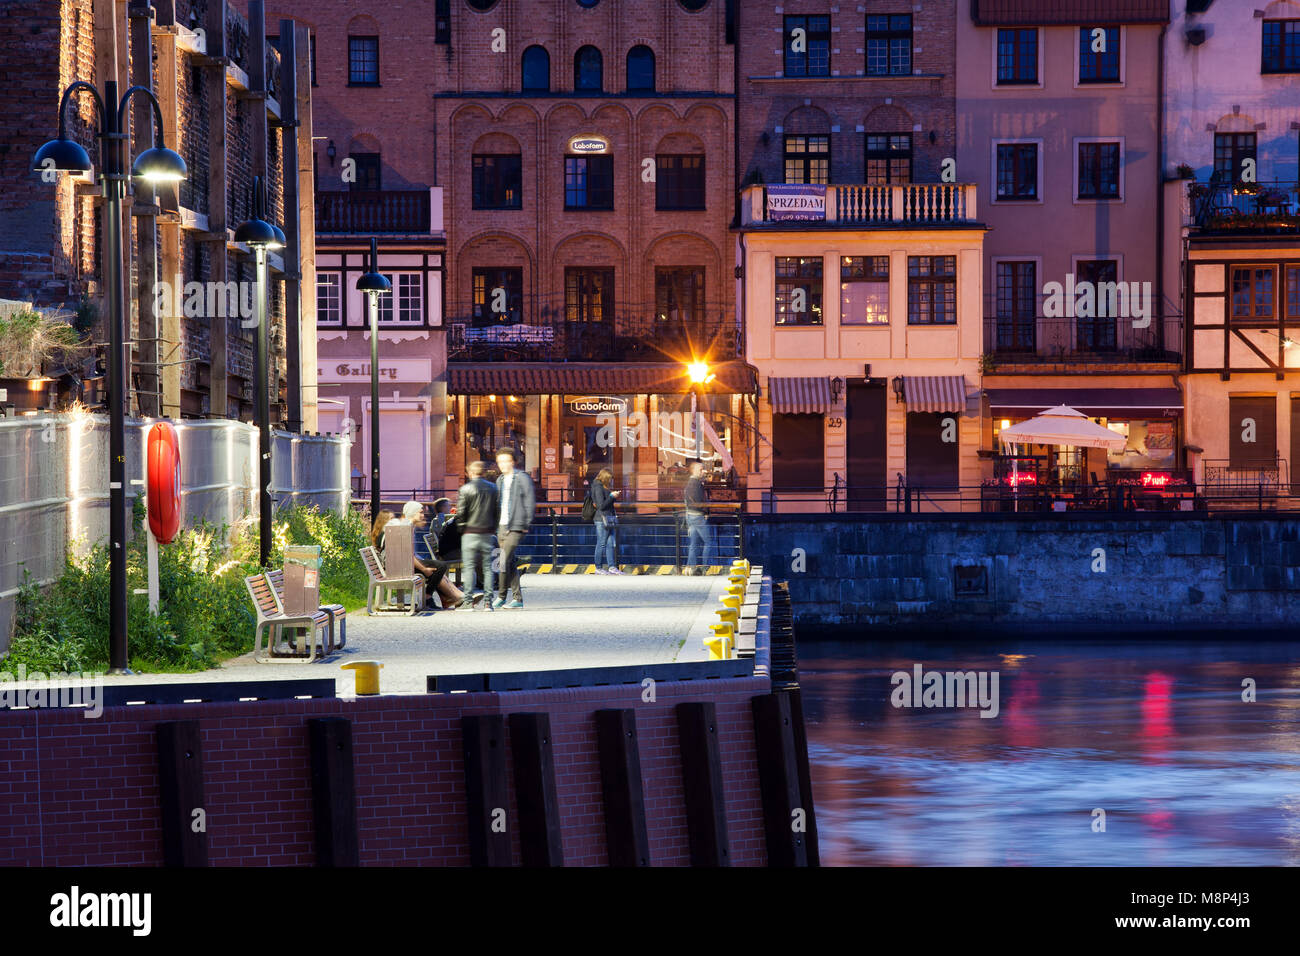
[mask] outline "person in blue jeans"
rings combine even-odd
[[[470,607],[482,599],[485,609],[491,610],[494,579],[492,556],[500,511],[497,487],[484,479],[486,464],[480,460],[470,464],[467,470],[469,480],[460,488],[454,521],[461,533],[462,566],[466,584],[464,597],[457,608]],[[480,588],[480,568],[484,587]]]
[[[602,469],[591,484],[592,503],[596,509],[596,514],[593,520],[596,532],[596,543],[594,555],[595,574],[624,574],[618,567],[617,556],[617,534],[618,522],[615,506],[615,499],[619,492],[609,490],[613,475],[608,469]]]
[[[712,532],[708,525],[708,494],[703,482],[704,464],[697,460],[690,463],[690,477],[684,489],[685,518],[688,541],[688,553],[687,564],[682,572],[686,574],[696,574],[700,565],[698,559],[702,558],[703,566],[710,565],[713,552]]]

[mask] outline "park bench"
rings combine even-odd
[[[337,636],[337,643],[325,652],[336,649],[343,649],[346,645],[346,611],[343,605],[337,604],[321,604],[317,611],[328,611],[332,615],[333,634]],[[266,572],[266,576],[282,606],[284,593],[284,569],[274,569]]]
[[[374,546],[366,546],[359,550],[368,575],[367,614],[374,616],[387,613],[403,613],[413,616],[423,608],[425,578],[419,574],[401,577],[388,577],[377,550]],[[409,591],[409,598],[393,599],[393,594],[404,594]]]
[[[254,657],[260,663],[298,662],[305,658],[309,663],[326,654],[333,643],[334,616],[323,608],[306,615],[286,615],[278,595],[263,572],[245,577],[245,583],[256,610]],[[286,630],[295,632],[296,636],[292,643],[285,641],[286,648],[281,647]],[[267,636],[266,655],[261,655],[263,633]],[[317,655],[318,638],[322,653]]]
[[[445,559],[438,558],[437,551],[439,542],[437,535],[431,532],[423,535],[424,544],[431,557],[441,562]],[[460,559],[445,562],[450,566],[448,570],[453,574],[453,580],[458,589],[462,586],[462,563]]]

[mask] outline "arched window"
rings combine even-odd
[[[642,45],[638,45],[630,49],[627,56],[627,90],[632,91],[655,91],[655,55],[649,47]]]
[[[593,46],[584,46],[575,53],[574,66],[574,90],[579,91],[590,91],[599,92],[603,90],[603,69],[602,56],[599,50]]]
[[[544,47],[535,45],[527,48],[524,52],[522,58],[522,90],[526,92],[547,92],[550,88],[550,68],[549,53]]]

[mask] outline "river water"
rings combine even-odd
[[[1024,640],[999,643],[818,641],[799,635],[799,662],[823,865],[1300,865],[1300,642],[1258,642],[1243,632],[1221,642]],[[983,671],[989,696],[997,673],[997,716],[980,717],[980,707],[895,707],[906,686],[890,680],[897,671],[913,676],[916,663],[926,672]],[[1242,701],[1244,679],[1254,681],[1256,701]]]

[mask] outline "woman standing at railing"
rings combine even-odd
[[[613,476],[608,468],[601,470],[591,484],[591,497],[595,510],[594,522],[596,533],[596,543],[594,556],[595,570],[597,574],[622,574],[617,561],[617,532],[618,520],[614,503],[619,492],[610,490]]]

